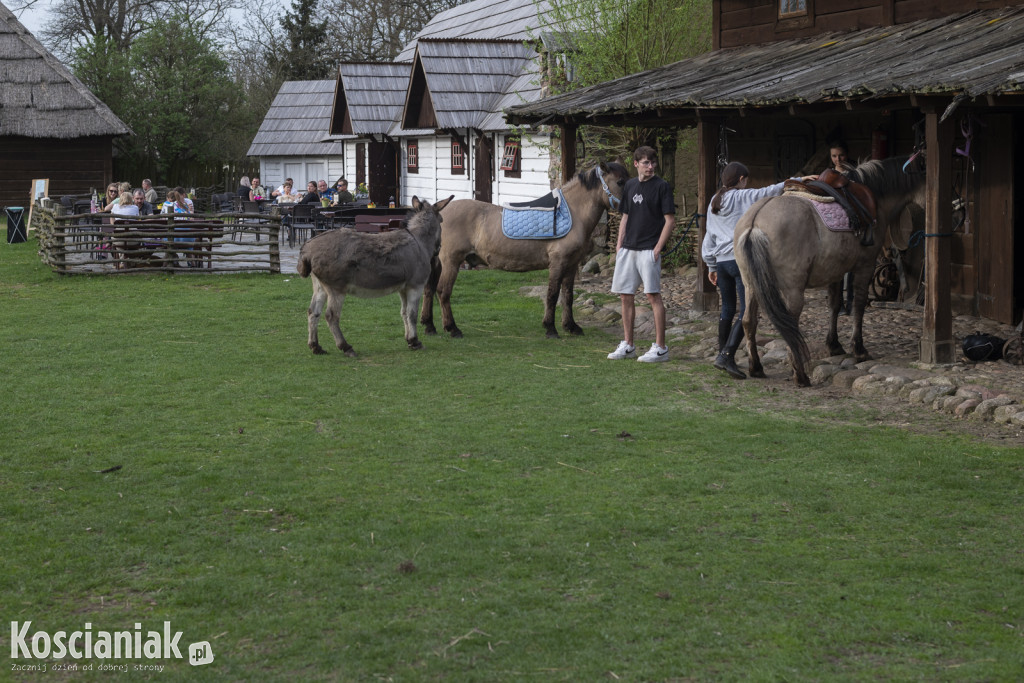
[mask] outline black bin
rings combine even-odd
[[[7,207],[5,211],[7,222],[7,244],[27,242],[27,236],[24,221],[24,207]]]

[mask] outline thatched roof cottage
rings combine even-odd
[[[25,205],[31,200],[32,179],[49,178],[49,195],[55,198],[63,194],[81,193],[92,187],[101,188],[112,179],[113,138],[131,134],[131,130],[29,32],[6,6],[0,4],[0,206]]]

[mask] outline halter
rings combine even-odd
[[[612,210],[617,210],[621,200],[613,195],[610,190],[601,171],[600,164],[595,169],[596,174],[600,181],[603,188],[609,199],[609,203]]]

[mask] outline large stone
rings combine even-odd
[[[856,394],[873,395],[884,393],[884,388],[879,377],[875,375],[866,374],[855,378],[851,386],[852,392]],[[835,383],[835,378],[832,379]]]
[[[814,368],[810,376],[812,384],[817,385],[829,382],[838,370],[838,366],[831,364],[821,364]]]
[[[980,402],[978,399],[967,399],[959,404],[954,410],[954,414],[958,417],[964,417],[972,413],[976,408]]]
[[[986,420],[991,419],[997,407],[1014,404],[1016,400],[1004,395],[989,399],[980,402],[972,413],[972,417],[979,419]]]
[[[839,387],[847,389],[851,389],[855,381],[861,377],[867,376],[867,372],[856,369],[841,369],[833,374],[832,379],[833,386]]]
[[[1004,424],[1010,422],[1012,416],[1021,410],[1021,406],[1014,404],[1009,404],[997,407],[993,413],[993,422]]]

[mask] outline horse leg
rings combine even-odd
[[[418,339],[416,328],[416,312],[419,308],[420,300],[423,295],[423,288],[408,286],[399,291],[401,302],[401,315],[405,329],[405,338],[410,349],[417,350],[422,349],[423,345]]]
[[[792,315],[796,325],[799,326],[799,321],[805,301],[805,293],[802,287],[798,287],[789,290],[783,293],[783,297]],[[810,387],[811,383],[803,363],[797,361],[798,355],[794,350],[792,344],[790,347],[790,360],[793,370],[793,378],[798,387]]]
[[[345,297],[344,293],[334,290],[328,290],[328,294],[326,310],[324,317],[339,349],[346,355],[352,357],[356,356],[352,346],[348,344],[343,335],[339,324],[341,312]]]
[[[314,354],[324,354],[327,352],[318,344],[318,328],[319,320],[328,296],[327,292],[315,275],[312,275],[313,293],[307,313],[308,317],[308,347],[312,350]]]
[[[420,321],[423,325],[425,334],[430,335],[436,335],[436,330],[433,318],[433,301],[437,288],[439,279],[442,271],[440,261],[436,257],[432,260],[431,267],[431,271],[423,290],[422,301],[422,309],[420,317]]]
[[[854,274],[853,327],[852,341],[854,348],[854,357],[857,362],[861,362],[872,359],[863,342],[863,318],[867,303],[869,286],[873,276],[874,260],[869,260],[867,267],[858,269]]]
[[[575,267],[570,274],[563,278],[561,289],[561,299],[563,308],[562,313],[562,326],[563,330],[571,335],[583,335],[583,329],[574,321],[573,310],[574,284],[576,273]]]
[[[545,299],[545,312],[543,322],[547,338],[558,338],[559,336],[555,328],[554,321],[555,310],[562,285],[563,279],[561,267],[552,267],[550,271],[548,289]],[[571,298],[569,306],[571,307]]]
[[[443,329],[450,334],[452,338],[461,338],[463,334],[454,321],[450,300],[456,279],[457,279],[461,259],[453,264],[450,259],[448,263],[442,262],[441,271],[436,290],[442,314],[442,321]]]
[[[831,356],[845,355],[845,350],[838,339],[838,334],[837,323],[839,315],[839,311],[842,305],[842,280],[829,285],[828,290],[828,306],[830,318],[830,323],[825,342]]]
[[[745,310],[742,319],[743,328],[747,339],[748,361],[748,375],[753,378],[766,378],[756,344],[756,336],[759,312],[757,299],[752,289],[747,289],[745,299]]]

